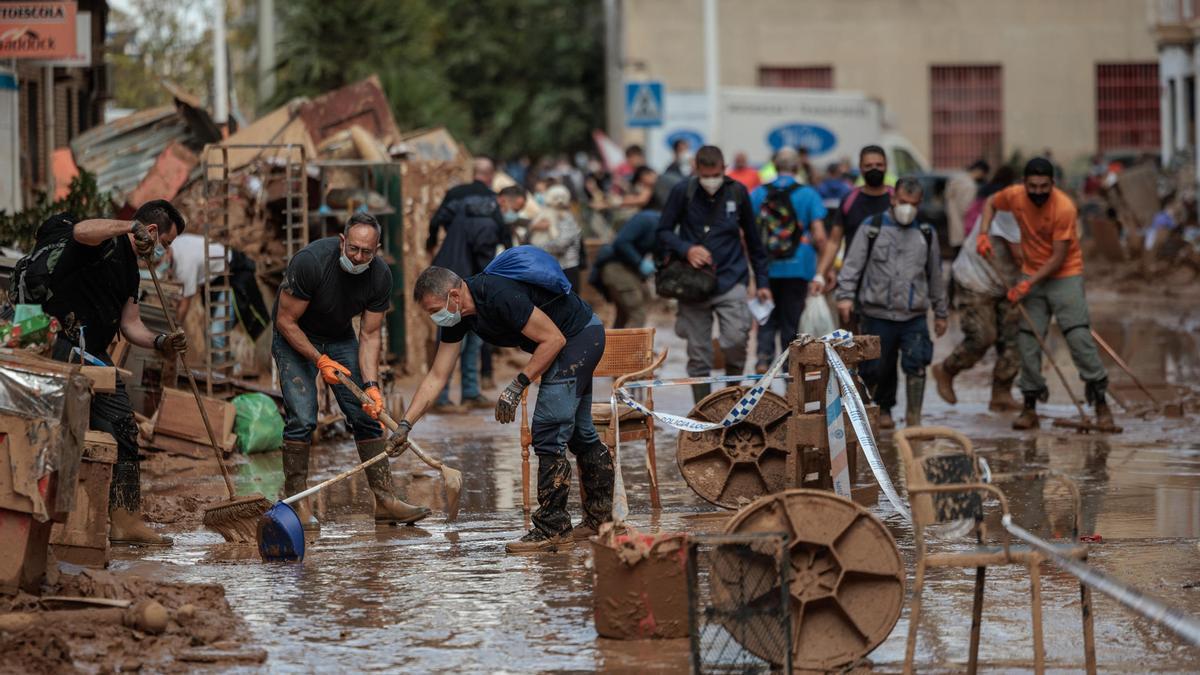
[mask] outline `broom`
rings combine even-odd
[[[257,538],[257,520],[272,506],[264,496],[257,494],[238,498],[230,472],[225,463],[193,373],[186,363],[179,359],[184,369],[228,492],[230,500],[204,508],[203,525],[222,535],[226,541],[233,543],[254,543]],[[148,260],[149,271],[169,328],[173,334],[176,330],[176,324],[169,310],[154,267]]]

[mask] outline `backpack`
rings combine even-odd
[[[34,249],[15,264],[12,272],[10,288],[15,290],[16,302],[20,304],[33,304],[44,305],[52,298],[51,282],[56,266],[67,244],[71,239],[76,219],[68,213],[61,213],[50,217],[40,225],[36,233]]]
[[[866,228],[867,242],[867,249],[862,272],[859,275],[854,298],[857,305],[862,283],[865,276],[867,266],[870,262],[876,240],[882,228],[879,214],[868,218],[863,224]],[[932,252],[933,229],[929,224],[921,222],[918,227],[925,241],[927,250],[927,259],[926,263],[928,287],[932,288],[932,279],[928,269],[928,260]]]
[[[557,260],[542,249],[529,245],[522,245],[505,250],[494,258],[482,272],[533,285],[561,295],[571,292],[572,287]]]
[[[773,259],[786,259],[792,257],[800,243],[805,240],[804,229],[799,222],[792,203],[792,195],[800,186],[797,182],[782,188],[771,185],[766,186],[766,196],[759,210],[756,220],[757,225],[760,229],[768,256]]]

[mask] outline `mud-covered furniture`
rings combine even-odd
[[[1063,557],[1084,561],[1088,554],[1088,546],[1078,543],[1080,504],[1079,488],[1068,478],[1049,470],[1018,474],[991,474],[989,483],[985,483],[971,441],[960,433],[946,427],[916,427],[896,431],[894,438],[904,466],[911,508],[917,558],[904,668],[905,673],[912,672],[926,568],[976,568],[967,672],[974,673],[977,668],[986,571],[988,566],[1015,565],[1026,567],[1030,577],[1034,670],[1040,674],[1045,668],[1039,567],[1044,559],[1042,553],[1027,546],[1012,544],[1007,530],[1001,526],[998,545],[989,539],[984,524],[985,498],[995,498],[1004,517],[1010,513],[1006,496],[994,483],[1015,479],[1049,479],[1061,482],[1073,497],[1073,527],[1071,541],[1054,546]],[[968,526],[976,545],[965,550],[956,545],[953,551],[931,551],[930,529],[954,525]],[[1090,589],[1080,583],[1083,636],[1087,672],[1096,673],[1092,611]]]
[[[656,355],[654,348],[655,328],[631,328],[627,329],[605,329],[605,350],[594,372],[594,377],[612,377],[614,390],[628,382],[651,377],[666,359],[667,349]],[[608,401],[594,401],[591,410],[594,424],[603,442],[611,448],[616,441],[615,432],[619,426],[621,443],[644,440],[646,444],[647,461],[652,507],[660,508],[657,477],[653,418],[624,405],[618,405],[619,422],[615,427],[612,423],[612,408]],[[522,487],[523,506],[526,511],[531,509],[530,482],[530,450],[532,442],[528,411],[528,389],[523,396],[521,405]],[[640,402],[649,409],[654,410],[653,388],[645,388],[645,398]]]

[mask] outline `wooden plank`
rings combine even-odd
[[[155,431],[155,435],[163,434],[203,444],[210,442],[192,392],[169,388],[164,388],[160,402]],[[224,446],[224,439],[232,432],[236,411],[233,405],[221,400],[202,396],[209,419],[219,440]]]
[[[863,361],[879,358],[880,352],[879,336],[870,335],[855,335],[853,346],[845,347],[834,347],[846,366],[852,366]],[[823,343],[813,342],[801,347],[795,345],[788,347],[791,351],[790,362],[790,371],[798,365],[809,366],[826,366],[826,361]]]

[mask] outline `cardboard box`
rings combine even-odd
[[[54,525],[49,540],[56,558],[61,561],[84,566],[103,568],[107,565],[109,545],[108,531],[109,523],[109,495],[113,467],[117,458],[117,443],[110,434],[98,431],[87,431],[81,465],[76,486],[75,507],[64,523]]]
[[[80,372],[92,381],[92,392],[97,393],[116,393],[118,378],[130,378],[133,374],[129,371],[114,367],[96,366],[81,366]]]
[[[191,441],[200,444],[206,444],[210,442],[199,410],[192,392],[177,389],[165,388],[161,398],[155,431],[155,435],[163,434]],[[224,451],[232,448],[227,443],[236,419],[236,408],[231,404],[223,400],[201,396],[214,432]]]

